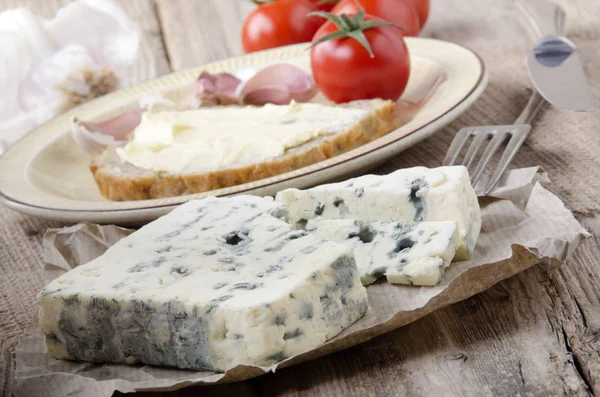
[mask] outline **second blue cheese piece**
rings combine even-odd
[[[49,284],[39,295],[39,324],[46,337],[47,348],[55,358],[98,362],[139,363],[199,370],[225,371],[240,364],[267,366],[314,348],[336,335],[363,315],[367,309],[367,294],[360,281],[351,249],[344,245],[324,240],[305,231],[295,230],[278,218],[285,215],[281,204],[257,197],[239,196],[220,199],[210,198],[187,203],[118,242],[98,258],[63,275]]]
[[[457,223],[459,244],[453,260],[465,260],[469,258],[475,247],[481,229],[481,213],[476,194],[471,184],[467,169],[463,166],[433,168],[419,167],[398,170],[388,175],[367,175],[343,182],[318,186],[307,190],[288,189],[278,193],[275,199],[285,204],[289,213],[290,224],[302,229],[307,221],[314,218],[331,219],[353,219],[368,223],[376,221],[394,220],[415,223],[426,221],[453,221]]]
[[[391,284],[399,284],[423,286],[435,286],[440,282],[445,270],[449,265],[457,248],[458,236],[456,222],[424,222],[414,225],[394,221],[374,222],[368,225],[361,222],[347,219],[331,220],[314,219],[307,222],[306,230],[324,238],[342,243],[353,249],[362,284],[369,285],[384,275]]]

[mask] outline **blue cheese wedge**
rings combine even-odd
[[[290,222],[297,227],[302,228],[308,220],[316,218],[333,219],[353,219],[366,222],[393,220],[414,223],[426,221],[453,221],[457,223],[459,236],[459,243],[454,260],[464,260],[469,258],[475,247],[481,226],[481,214],[476,194],[470,182],[467,169],[463,166],[432,168],[418,167],[399,170],[388,175],[367,175],[339,183],[323,185],[308,190],[288,189],[278,193],[276,199],[284,204],[288,209]]]
[[[385,275],[389,283],[422,286],[435,286],[440,282],[445,270],[449,265],[456,251],[458,242],[457,222],[422,222],[415,225],[402,222],[391,221],[375,222],[368,225],[362,222],[348,219],[330,220],[313,219],[308,221],[305,229],[321,237],[344,244],[353,249],[362,284],[368,285]]]
[[[286,215],[280,203],[256,197],[239,196],[225,199],[210,198],[187,203],[115,244],[100,257],[63,275],[47,285],[39,295],[39,324],[46,337],[47,350],[56,358],[100,362],[139,363],[199,370],[225,371],[240,364],[253,365],[269,365],[314,348],[336,335],[363,315],[367,309],[367,294],[360,281],[351,249],[342,244],[326,241],[305,231],[296,230],[279,218]]]

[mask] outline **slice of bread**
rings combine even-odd
[[[176,174],[167,172],[157,172],[139,167],[122,161],[114,148],[108,149],[92,161],[90,169],[103,196],[114,201],[154,199],[198,193],[241,184],[266,178],[308,166],[356,148],[374,140],[392,131],[400,126],[400,120],[396,117],[394,102],[377,99],[350,102],[339,106],[359,108],[370,111],[365,117],[345,130],[329,135],[319,137],[297,147],[287,150],[284,155],[254,164],[243,164],[230,166],[226,168]]]

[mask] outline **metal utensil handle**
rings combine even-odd
[[[538,90],[533,89],[533,92],[528,102],[525,107],[521,113],[517,118],[514,123],[515,125],[526,124],[531,124],[531,122],[541,108],[545,101],[543,97],[536,91]]]
[[[543,37],[556,35],[560,36],[564,34],[564,31],[566,15],[563,9],[557,5],[547,0],[516,0],[516,3],[523,12],[536,32],[536,41]]]
[[[563,10],[555,4],[545,0],[515,0],[519,9],[521,10],[529,23],[534,30],[536,35],[535,40],[539,40],[548,35],[560,35],[564,32],[565,20],[565,14]],[[545,101],[534,87],[531,97],[523,110],[513,124],[530,124],[532,120],[541,108]]]

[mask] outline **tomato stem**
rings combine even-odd
[[[342,38],[351,38],[359,42],[368,52],[371,58],[375,58],[371,47],[363,31],[377,27],[386,26],[393,27],[405,31],[407,30],[392,23],[379,20],[365,21],[365,12],[362,8],[359,12],[351,16],[344,13],[340,15],[335,15],[330,13],[318,11],[308,14],[322,17],[332,22],[338,27],[338,31],[325,36],[313,43],[311,47],[315,46],[323,42],[330,40]]]
[[[340,0],[321,0],[317,2],[316,5],[319,6],[330,4],[335,4],[339,3]]]
[[[276,0],[251,0],[251,2],[259,6],[270,3]]]

